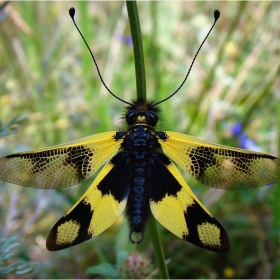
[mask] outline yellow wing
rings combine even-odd
[[[105,165],[90,187],[77,203],[57,222],[50,232],[47,239],[47,247],[49,251],[54,251],[66,248],[78,244],[96,236],[104,231],[116,221],[124,211],[128,198],[131,173],[131,165],[127,158],[126,154],[119,153],[111,161]]]
[[[97,134],[70,142],[52,147],[17,153],[1,158],[0,159],[0,180],[24,186],[49,189],[54,188],[63,188],[76,184],[92,175],[101,165],[116,154],[123,140],[115,140],[116,131]]]
[[[230,242],[227,234],[225,230],[222,226],[195,196],[174,164],[164,155],[158,155],[154,160],[149,169],[149,190],[150,208],[155,218],[165,227],[175,235],[198,246],[215,252],[224,253],[229,251],[230,247]]]
[[[165,132],[167,140],[158,139],[165,154],[169,156],[173,160],[182,168],[203,184],[216,188],[227,189],[236,189],[251,188],[263,186],[278,182],[280,182],[280,159],[267,154],[250,151],[216,144],[187,135],[174,132]]]

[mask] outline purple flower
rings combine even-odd
[[[126,44],[127,46],[132,47],[132,39],[130,35],[118,34],[117,35],[117,39],[122,42]]]
[[[238,146],[243,149],[253,150],[254,151],[260,151],[260,149],[255,142],[244,133],[242,132],[243,128],[243,125],[240,123],[236,123],[231,129],[233,135],[237,137],[238,141]]]
[[[240,147],[240,148],[256,151],[260,152],[260,149],[254,141],[245,134],[240,134],[240,136],[238,136],[238,144]]]
[[[231,129],[232,132],[234,136],[235,136],[239,135],[242,131],[243,127],[241,123],[236,123]]]

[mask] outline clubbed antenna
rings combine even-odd
[[[180,86],[170,95],[166,98],[160,101],[155,103],[152,107],[153,107],[159,104],[164,102],[169,99],[177,93],[182,87],[186,81],[189,75],[195,61],[197,56],[206,40],[211,32],[220,16],[220,14],[219,10],[215,10],[214,13],[214,22],[208,33],[203,41],[200,46],[194,57],[190,67],[187,73],[187,74],[184,79]]]
[[[94,56],[88,44],[80,30],[77,25],[74,18],[75,14],[75,8],[71,7],[69,10],[69,14],[76,28],[81,36],[89,51],[96,67],[98,74],[104,86],[110,94],[120,101],[129,105],[133,105],[132,104],[120,98],[113,93],[107,86],[104,81],[102,77],[98,66]]]

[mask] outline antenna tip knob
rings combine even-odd
[[[75,8],[73,7],[72,6],[69,10],[69,14],[72,19],[74,19],[75,13]]]
[[[214,13],[214,18],[216,22],[219,18],[220,16],[220,11],[219,10],[215,10]]]

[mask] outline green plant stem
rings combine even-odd
[[[126,1],[126,3],[131,32],[131,34],[133,45],[134,57],[136,77],[136,82],[137,98],[141,99],[146,100],[146,85],[145,70],[143,50],[143,49],[140,24],[138,14],[137,5],[135,1]]]
[[[146,101],[146,87],[145,72],[143,50],[140,25],[138,14],[137,5],[135,1],[126,1],[126,3],[130,25],[134,52],[134,56],[136,76],[137,99],[141,98]],[[165,259],[159,236],[157,229],[155,219],[150,212],[150,216],[148,220],[148,225],[152,242],[159,271],[161,279],[169,279],[168,273],[165,261]]]
[[[166,264],[163,250],[161,245],[157,228],[155,219],[153,216],[151,212],[147,223],[150,233],[151,239],[153,246],[155,254],[156,260],[160,274],[160,278],[163,279],[170,279],[169,276]]]

